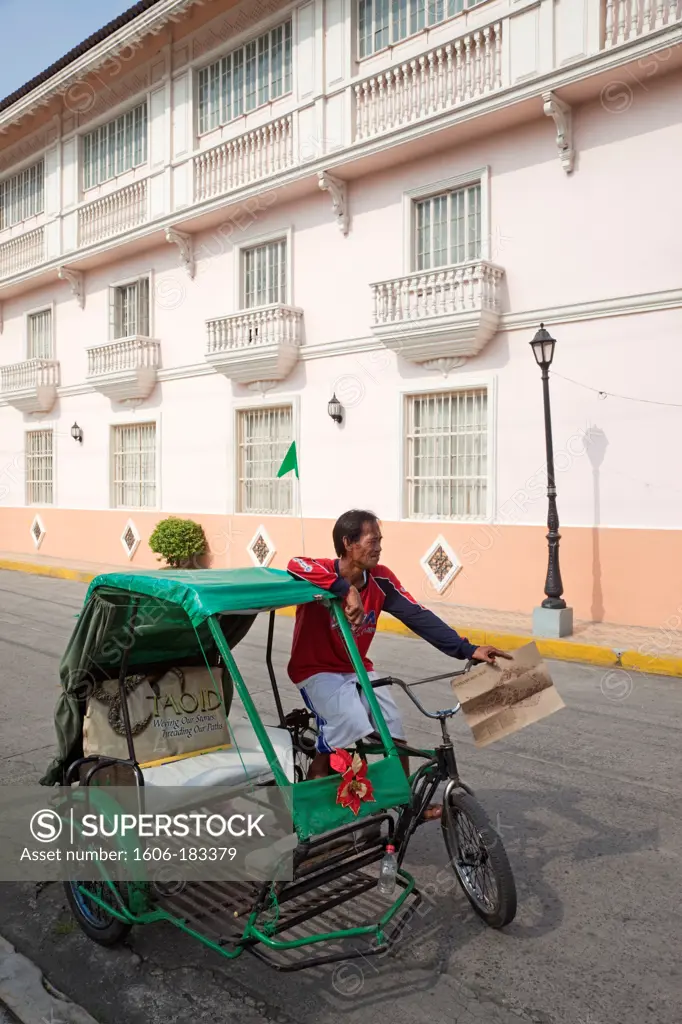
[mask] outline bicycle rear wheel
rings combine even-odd
[[[453,789],[445,796],[441,824],[445,843],[453,870],[467,898],[478,915],[491,927],[498,929],[504,927],[514,919],[517,907],[517,896],[513,874],[501,839],[492,826],[484,810],[474,797],[462,790]]]

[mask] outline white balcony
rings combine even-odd
[[[275,304],[207,321],[208,341],[206,360],[219,372],[238,383],[248,386],[255,390],[265,391],[286,378],[298,360],[302,336],[303,310],[282,304]]]
[[[446,373],[479,354],[497,331],[500,314],[499,289],[504,270],[486,261],[476,261],[469,264],[416,273],[400,278],[371,285],[374,305],[372,332],[388,348],[412,362]]]
[[[289,115],[221,144],[194,158],[194,201],[198,202],[218,196],[281,172],[294,165],[292,119]]]
[[[667,26],[671,26],[682,21],[682,3],[678,0],[605,0],[605,26],[604,45],[606,49],[626,42]]]
[[[44,228],[37,229],[15,237],[0,246],[0,279],[8,278],[43,263],[45,259],[45,245]]]
[[[28,413],[45,413],[50,412],[56,401],[59,382],[59,361],[44,359],[33,359],[0,368],[0,397],[21,411]]]
[[[498,22],[447,43],[365,80],[355,85],[355,107],[356,113],[355,136],[358,141],[393,131],[492,92],[502,86],[502,23]]]
[[[149,396],[156,385],[158,369],[160,365],[160,344],[158,340],[138,336],[134,336],[87,349],[88,361],[87,380],[96,390],[113,400],[122,402],[141,401]]]
[[[78,240],[80,246],[87,246],[118,235],[144,224],[148,219],[148,189],[147,180],[143,179],[81,207],[78,212]]]

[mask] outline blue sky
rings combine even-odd
[[[136,0],[0,0],[0,99],[4,98],[53,63],[94,32],[132,6]]]

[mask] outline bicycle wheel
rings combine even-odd
[[[65,893],[71,910],[76,920],[86,935],[101,945],[109,947],[119,944],[130,931],[131,925],[120,920],[88,897],[81,889],[81,886],[99,898],[111,904],[115,897],[108,884],[103,881],[69,881],[64,883]],[[114,883],[117,887],[120,894],[125,903],[126,889],[124,885]]]
[[[470,795],[462,790],[452,789],[444,801],[441,824],[445,843],[453,870],[467,898],[478,915],[491,927],[498,929],[510,923],[515,917],[517,906],[516,888],[512,871],[500,837],[494,829],[481,805]]]

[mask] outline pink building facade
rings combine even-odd
[[[384,522],[386,560],[424,602],[528,612],[542,600],[547,561],[544,426],[540,375],[528,344],[542,322],[558,341],[550,376],[564,593],[577,618],[658,627],[680,611],[682,499],[671,456],[679,430],[682,308],[682,193],[676,185],[682,142],[682,3],[614,0],[484,0],[478,4],[315,0],[300,5],[156,0],[0,108],[0,551],[108,564],[155,566],[147,541],[157,521],[169,515],[190,517],[204,526],[213,566],[284,565],[305,544],[306,553],[330,553],[332,521],[349,506],[371,507]],[[275,473],[292,439],[299,448],[300,485]],[[327,415],[332,394],[343,406],[340,424]]]

